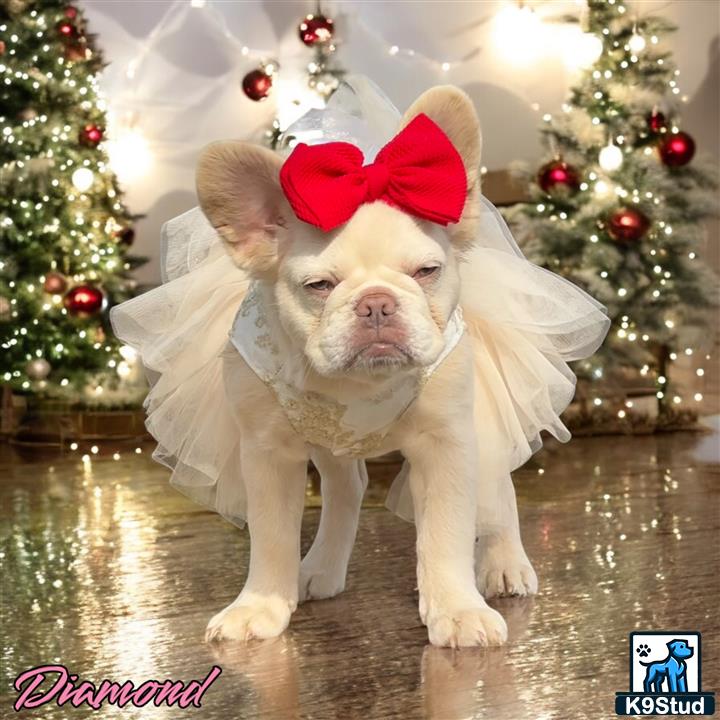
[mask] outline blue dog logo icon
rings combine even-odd
[[[619,715],[713,715],[715,710],[714,693],[701,691],[701,633],[686,631],[649,631],[630,633],[630,692],[616,692],[615,711]]]
[[[674,639],[667,643],[668,655],[664,660],[651,662],[640,661],[642,665],[646,667],[646,674],[643,684],[645,693],[687,693],[687,666],[685,660],[693,656],[693,650],[685,640]],[[638,647],[638,654],[643,655],[641,648],[647,652],[646,645]]]

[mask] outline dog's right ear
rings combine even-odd
[[[273,271],[277,263],[280,237],[285,231],[289,209],[279,183],[280,158],[268,149],[240,141],[215,142],[204,149],[199,160],[196,175],[197,194],[202,211],[223,239],[230,255],[238,266],[254,274],[263,275]]]
[[[468,247],[475,239],[477,232],[480,186],[480,163],[482,143],[479,120],[473,104],[468,95],[458,88],[451,86],[436,86],[423,93],[411,106],[403,116],[400,126],[404,126],[419,114],[425,114],[443,130],[458,151],[465,167],[467,180],[467,197],[463,214],[459,223],[450,226],[449,232],[454,244],[461,249]]]

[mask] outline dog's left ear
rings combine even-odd
[[[424,93],[411,105],[402,118],[401,128],[408,124],[413,118],[420,114],[425,114],[443,130],[458,151],[464,163],[468,186],[468,194],[461,221],[449,228],[451,239],[461,249],[471,244],[475,236],[479,212],[481,141],[480,124],[473,104],[467,94],[454,86],[446,85],[432,88]]]

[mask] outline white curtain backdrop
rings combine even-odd
[[[132,211],[147,215],[137,226],[136,252],[150,256],[152,261],[137,273],[141,282],[156,283],[159,279],[159,229],[163,222],[194,205],[194,166],[199,150],[210,141],[227,138],[258,139],[274,117],[278,98],[286,115],[294,108],[282,99],[296,95],[312,52],[297,39],[297,23],[315,4],[294,0],[279,2],[207,0],[204,7],[192,7],[190,0],[85,0],[89,23],[109,63],[102,82],[111,114],[111,133],[132,121],[148,142],[152,161],[147,171],[127,185],[127,199]],[[562,34],[555,42],[547,42],[536,60],[524,64],[507,62],[493,32],[493,18],[507,3],[502,0],[405,2],[350,2],[323,4],[326,13],[335,19],[339,44],[337,59],[348,71],[365,74],[379,84],[398,107],[404,108],[421,92],[434,84],[449,82],[463,87],[476,102],[485,135],[483,164],[494,170],[520,159],[533,161],[539,154],[538,126],[543,112],[558,112],[573,76],[563,62]],[[717,4],[698,0],[669,3],[652,1],[634,4],[644,13],[658,10],[680,25],[680,30],[668,43],[681,70],[680,87],[688,99],[682,126],[695,135],[701,151],[718,154]],[[260,58],[275,58],[282,69],[271,97],[259,104],[246,98],[239,86],[244,74],[258,66]],[[540,16],[555,16],[578,11],[580,5],[572,0],[533,3]],[[440,66],[444,61],[451,64],[447,72]]]

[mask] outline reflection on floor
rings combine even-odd
[[[204,697],[198,718],[486,718],[518,720],[613,717],[614,693],[628,688],[627,633],[633,629],[698,630],[703,633],[703,687],[720,691],[720,623],[716,606],[720,587],[718,466],[695,458],[701,444],[707,451],[708,436],[682,434],[658,437],[585,439],[545,450],[516,476],[526,548],[538,572],[542,591],[534,600],[508,599],[493,603],[509,621],[511,642],[504,648],[454,651],[429,647],[416,610],[412,527],[377,506],[377,490],[363,516],[346,592],[336,599],[300,606],[286,635],[274,642],[209,647],[202,641],[206,620],[239,592],[248,559],[248,535],[195,506],[167,486],[167,473],[144,454],[84,463],[73,457],[26,461],[6,448],[0,449],[4,657],[3,708],[15,699],[9,683],[22,669],[59,661],[87,680],[191,679],[204,677],[215,663],[224,671]],[[125,707],[124,718],[179,718],[183,710]],[[42,718],[86,717],[91,711],[45,705]],[[303,542],[307,548],[319,516],[316,508],[307,511]],[[388,476],[393,468],[379,467],[370,473]]]

